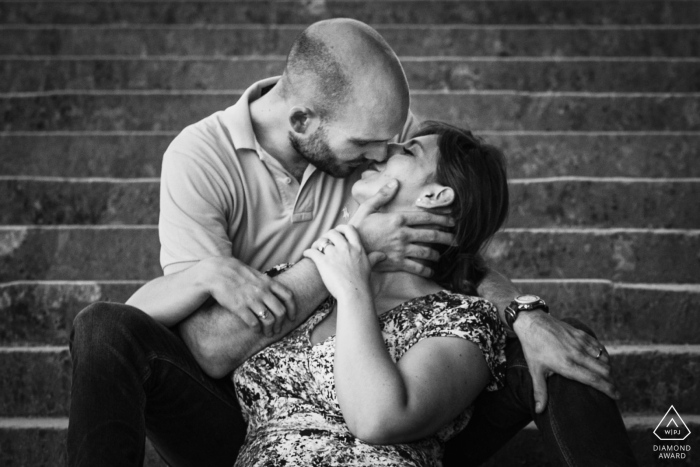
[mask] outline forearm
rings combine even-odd
[[[486,275],[477,288],[479,295],[492,303],[497,308],[502,324],[507,325],[505,318],[504,310],[516,296],[520,295],[520,292],[513,282],[498,272],[489,268]],[[515,334],[506,326],[506,329],[509,336],[513,337]]]
[[[480,296],[487,299],[496,306],[501,320],[505,327],[508,337],[526,338],[530,326],[535,325],[539,319],[546,319],[550,317],[548,314],[541,310],[537,310],[527,313],[520,313],[513,325],[513,331],[508,327],[505,318],[504,309],[511,303],[514,298],[522,293],[515,285],[512,281],[496,271],[489,269],[485,277],[479,285],[477,290]]]
[[[349,299],[339,299],[338,306],[335,365],[336,390],[339,402],[344,418],[352,433],[359,438],[369,442],[384,442],[389,431],[387,428],[394,420],[403,418],[403,414],[408,408],[408,400],[406,386],[396,364],[392,361],[384,343],[378,319],[375,312],[373,303],[368,294],[359,293],[354,295]]]
[[[239,318],[215,302],[204,305],[179,325],[179,331],[186,344],[203,370],[211,376],[217,378],[225,376],[257,352],[280,339],[307,319],[310,315],[328,295],[326,290],[314,264],[308,260],[302,260],[286,271],[273,278],[286,286],[293,292],[296,306],[296,314],[294,320],[285,319],[279,333],[269,337],[250,327]]]
[[[291,290],[294,296],[297,314],[302,314],[305,320],[328,296],[328,292],[316,267],[312,261],[308,259],[303,259],[291,267],[274,278],[276,280]]]
[[[154,279],[140,288],[125,303],[138,308],[167,326],[171,326],[186,318],[201,306],[209,297],[209,293],[205,285],[207,282],[202,261],[184,270],[173,274]]]

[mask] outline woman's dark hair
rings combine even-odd
[[[455,244],[442,251],[435,270],[434,280],[442,286],[454,291],[476,296],[476,287],[485,275],[486,267],[480,253],[482,249],[503,224],[507,216],[509,200],[505,157],[501,151],[495,147],[484,143],[470,132],[442,122],[430,121],[424,123],[414,137],[430,135],[437,135],[440,155],[433,181],[452,188],[456,196],[451,206],[451,215],[455,221]]]

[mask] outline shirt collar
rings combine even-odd
[[[249,104],[262,96],[262,90],[275,84],[279,81],[280,76],[277,76],[259,81],[250,86],[242,95],[236,104],[226,109],[225,113],[228,126],[233,144],[236,149],[245,149],[256,150],[256,140],[252,125]]]

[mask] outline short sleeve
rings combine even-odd
[[[489,392],[503,388],[506,362],[505,351],[506,334],[500,321],[496,308],[489,302],[483,299],[474,297],[467,297],[460,306],[450,307],[437,311],[425,324],[419,340],[431,337],[456,337],[465,339],[476,344],[483,354],[491,374],[491,378],[486,388]]]
[[[172,264],[197,261],[212,256],[232,256],[232,245],[228,235],[228,217],[233,207],[232,195],[215,164],[210,162],[216,158],[214,146],[207,144],[202,135],[191,127],[187,127],[171,144],[164,155],[161,178],[160,200],[159,236],[161,244],[161,265],[163,269]]]

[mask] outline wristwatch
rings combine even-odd
[[[545,301],[539,297],[534,295],[520,295],[515,298],[505,309],[504,311],[506,322],[509,328],[513,331],[513,324],[517,318],[518,314],[521,312],[529,312],[535,310],[542,310],[546,313],[549,313],[549,308]]]

